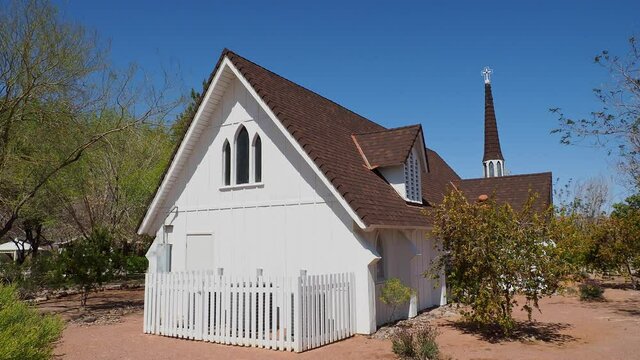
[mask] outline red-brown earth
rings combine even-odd
[[[455,315],[436,320],[440,333],[438,340],[441,352],[454,359],[640,359],[640,291],[620,288],[606,288],[604,302],[581,302],[574,296],[555,296],[543,299],[540,304],[543,313],[534,313],[535,322],[523,328],[515,340],[497,340],[460,326]],[[44,311],[58,313],[69,322],[56,349],[56,355],[64,359],[191,359],[394,359],[390,341],[358,336],[300,354],[286,353],[269,350],[222,345],[142,334],[142,293],[141,289],[128,290],[110,290],[91,295],[87,310],[79,310],[77,296],[47,301],[38,305]],[[517,311],[516,317],[525,324],[526,314]]]

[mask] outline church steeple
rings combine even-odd
[[[482,72],[484,78],[485,88],[485,106],[484,139],[484,146],[483,167],[484,177],[495,177],[505,175],[504,160],[501,150],[497,125],[493,101],[491,86],[490,76],[493,71],[489,67],[485,67]]]

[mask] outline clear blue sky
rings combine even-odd
[[[602,49],[620,53],[625,51],[628,37],[634,33],[640,35],[640,1],[493,1],[439,2],[257,1],[200,2],[146,1],[103,1],[57,0],[64,16],[97,31],[102,39],[111,40],[112,61],[123,66],[131,62],[157,74],[161,64],[179,64],[184,89],[200,87],[201,81],[209,75],[222,49],[226,47],[387,127],[422,123],[427,145],[439,152],[462,177],[480,177],[483,145],[483,83],[480,71],[487,64],[495,70],[492,79],[496,111],[506,168],[514,174],[550,171],[563,182],[571,178],[579,180],[612,172],[614,160],[599,149],[563,146],[549,132],[558,122],[548,108],[561,107],[568,114],[581,116],[599,108],[591,90],[608,80],[605,71],[593,63],[594,56]],[[616,186],[614,195],[618,199],[625,195],[623,187]]]

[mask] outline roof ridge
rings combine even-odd
[[[363,132],[357,133],[352,134],[354,135],[364,135],[373,134],[392,131],[405,129],[414,127],[418,127],[420,128],[423,126],[420,124],[412,124],[414,125],[409,125],[393,128],[387,128],[378,130]]]
[[[381,127],[385,128],[384,126],[359,114],[352,110],[314,91],[291,80],[269,69],[246,58],[227,48],[224,48],[223,52],[223,56],[230,54],[238,57],[278,77],[304,90],[325,100],[334,104],[342,109],[347,111],[359,117],[368,122]]]

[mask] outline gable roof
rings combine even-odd
[[[436,151],[426,148],[427,159],[429,164],[429,173],[423,174],[422,181],[423,196],[431,206],[434,206],[441,202],[452,184],[462,179],[459,176],[444,160]]]
[[[248,60],[225,48],[222,53],[208,81],[204,94],[209,94],[211,86],[224,62],[230,62],[240,75],[280,123],[320,173],[339,195],[350,211],[358,218],[361,227],[402,227],[413,228],[428,227],[431,223],[425,215],[425,209],[440,202],[450,184],[461,179],[435,151],[424,148],[421,125],[417,125],[394,129],[388,129],[318,94],[288,80]],[[406,202],[374,167],[403,162],[419,135],[429,168],[422,169],[422,190],[425,203],[421,205]],[[139,227],[139,233],[145,232],[145,227],[156,215],[158,203],[162,202],[164,185],[173,181],[168,174],[179,156],[186,141],[196,141],[188,138],[191,130],[201,125],[192,123],[174,152],[172,161],[162,177],[155,194]],[[206,105],[203,95],[198,104],[198,114]],[[390,146],[391,150],[383,149],[382,144]],[[198,118],[197,113],[192,122]]]
[[[404,164],[419,135],[421,134],[421,125],[412,125],[404,127],[380,130],[371,132],[352,135],[354,141],[360,152],[367,166],[371,169]]]
[[[366,226],[377,225],[381,226],[420,227],[427,225],[421,211],[421,206],[409,205],[381,176],[367,168],[352,139],[352,135],[387,130],[387,129],[351,111],[244,58],[226,49],[221,56],[227,56],[252,86],[290,133],[324,174]]]
[[[529,198],[529,191],[537,193],[538,198],[533,206],[538,210],[545,210],[552,202],[552,174],[548,172],[543,173],[516,175],[489,178],[467,179],[456,181],[454,183],[470,201],[476,201],[480,195],[495,196],[497,203],[508,203],[513,207],[517,209],[521,208]]]

